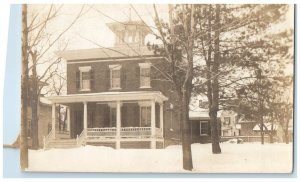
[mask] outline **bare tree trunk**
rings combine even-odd
[[[264,142],[264,130],[263,132],[264,125],[262,117],[261,118],[260,126],[261,124],[260,128],[261,138],[261,143],[263,146]]]
[[[31,83],[32,91],[32,95],[31,99],[32,101],[31,105],[32,113],[31,127],[32,139],[32,149],[37,150],[39,147],[38,128],[38,106],[39,102],[38,97],[39,99],[38,89],[39,91],[38,84],[38,80],[36,66],[37,58],[37,54],[35,51],[34,53],[30,52],[33,64],[34,64],[32,67],[32,79],[31,77],[32,85]]]
[[[270,143],[274,143],[274,137],[273,124],[273,120],[272,122],[270,134],[269,137],[270,135]]]
[[[285,125],[284,131],[285,137],[285,143],[288,144],[289,144],[289,140],[288,131],[288,127],[289,123],[288,125],[289,121],[287,118],[287,121]]]
[[[28,103],[27,99],[28,95],[28,55],[27,49],[28,43],[28,39],[27,18],[27,5],[23,3],[22,8],[22,60],[21,91],[21,119],[20,150],[20,156],[21,170],[25,171],[24,170],[28,167],[28,149],[27,130],[27,109]]]
[[[219,72],[219,63],[220,55],[219,50],[220,42],[219,38],[220,34],[220,5],[216,5],[216,13],[214,30],[215,34],[215,38],[214,45],[215,49],[214,50],[214,59],[212,67],[212,71],[214,75],[213,79],[212,80],[212,98],[211,107],[209,111],[209,113],[211,120],[211,128],[212,148],[212,152],[213,154],[217,154],[221,153],[221,149],[219,143],[219,136],[217,120],[217,113],[219,109],[219,86],[218,79],[219,79],[217,75]],[[210,10],[211,12],[211,7]]]
[[[193,168],[192,156],[191,147],[191,140],[190,129],[189,114],[188,116],[189,108],[189,99],[185,97],[187,96],[182,96],[181,99],[181,118],[180,116],[181,122],[181,127],[182,143],[183,161],[183,168],[186,170],[192,170]]]
[[[289,144],[289,139],[288,132],[285,132],[285,143],[288,144]]]

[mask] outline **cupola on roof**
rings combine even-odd
[[[144,22],[140,21],[133,21],[129,20],[131,21],[121,22],[109,23],[105,24],[110,28],[108,29],[112,30],[115,36],[115,46],[121,46],[129,44],[130,45],[140,46],[144,46],[145,44],[145,38],[151,31],[150,29]]]

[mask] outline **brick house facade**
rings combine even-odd
[[[137,144],[143,147],[160,148],[165,144],[180,140],[179,108],[177,104],[178,100],[171,82],[163,80],[163,70],[168,69],[166,65],[163,57],[157,55],[144,44],[144,39],[150,30],[140,22],[130,22],[106,24],[115,34],[115,46],[111,48],[102,48],[64,51],[55,53],[66,61],[67,65],[67,95],[63,96],[55,96],[46,98],[52,103],[53,108],[58,104],[63,105],[68,107],[68,119],[70,134],[70,139],[76,139],[85,143],[114,146],[116,148],[123,148]],[[55,132],[55,109],[52,110],[52,128],[51,139],[57,139]]]

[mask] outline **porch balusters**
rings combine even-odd
[[[153,99],[151,102],[151,149],[155,149],[156,147],[156,133],[155,118],[155,102]]]

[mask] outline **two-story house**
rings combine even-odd
[[[55,108],[56,104],[64,105],[68,107],[68,120],[70,131],[70,137],[69,141],[76,140],[79,145],[82,143],[89,143],[97,145],[108,145],[117,148],[124,148],[139,145],[139,147],[152,148],[163,147],[165,139],[180,138],[179,119],[176,95],[171,83],[163,79],[162,69],[167,69],[164,63],[164,58],[156,54],[145,45],[145,36],[150,32],[149,28],[139,21],[131,21],[127,22],[106,24],[115,35],[115,45],[111,48],[101,48],[63,51],[55,53],[66,61],[67,67],[67,95],[48,97],[48,99],[52,104],[52,131],[46,138],[46,143],[50,143],[59,140],[55,130]]]
[[[44,96],[40,94],[38,98],[37,110],[38,116],[37,114],[38,124],[38,134],[39,146],[42,147],[43,145],[43,137],[48,134],[49,123],[50,125],[51,123],[51,105],[48,104],[50,104]],[[28,88],[27,95],[28,93],[27,100],[27,130],[28,142],[28,146],[31,147],[32,145],[32,132],[33,134],[32,127],[32,92],[33,94],[32,87],[32,79],[33,78],[29,77],[28,82]],[[38,83],[39,85],[46,84],[40,81],[39,83]]]

